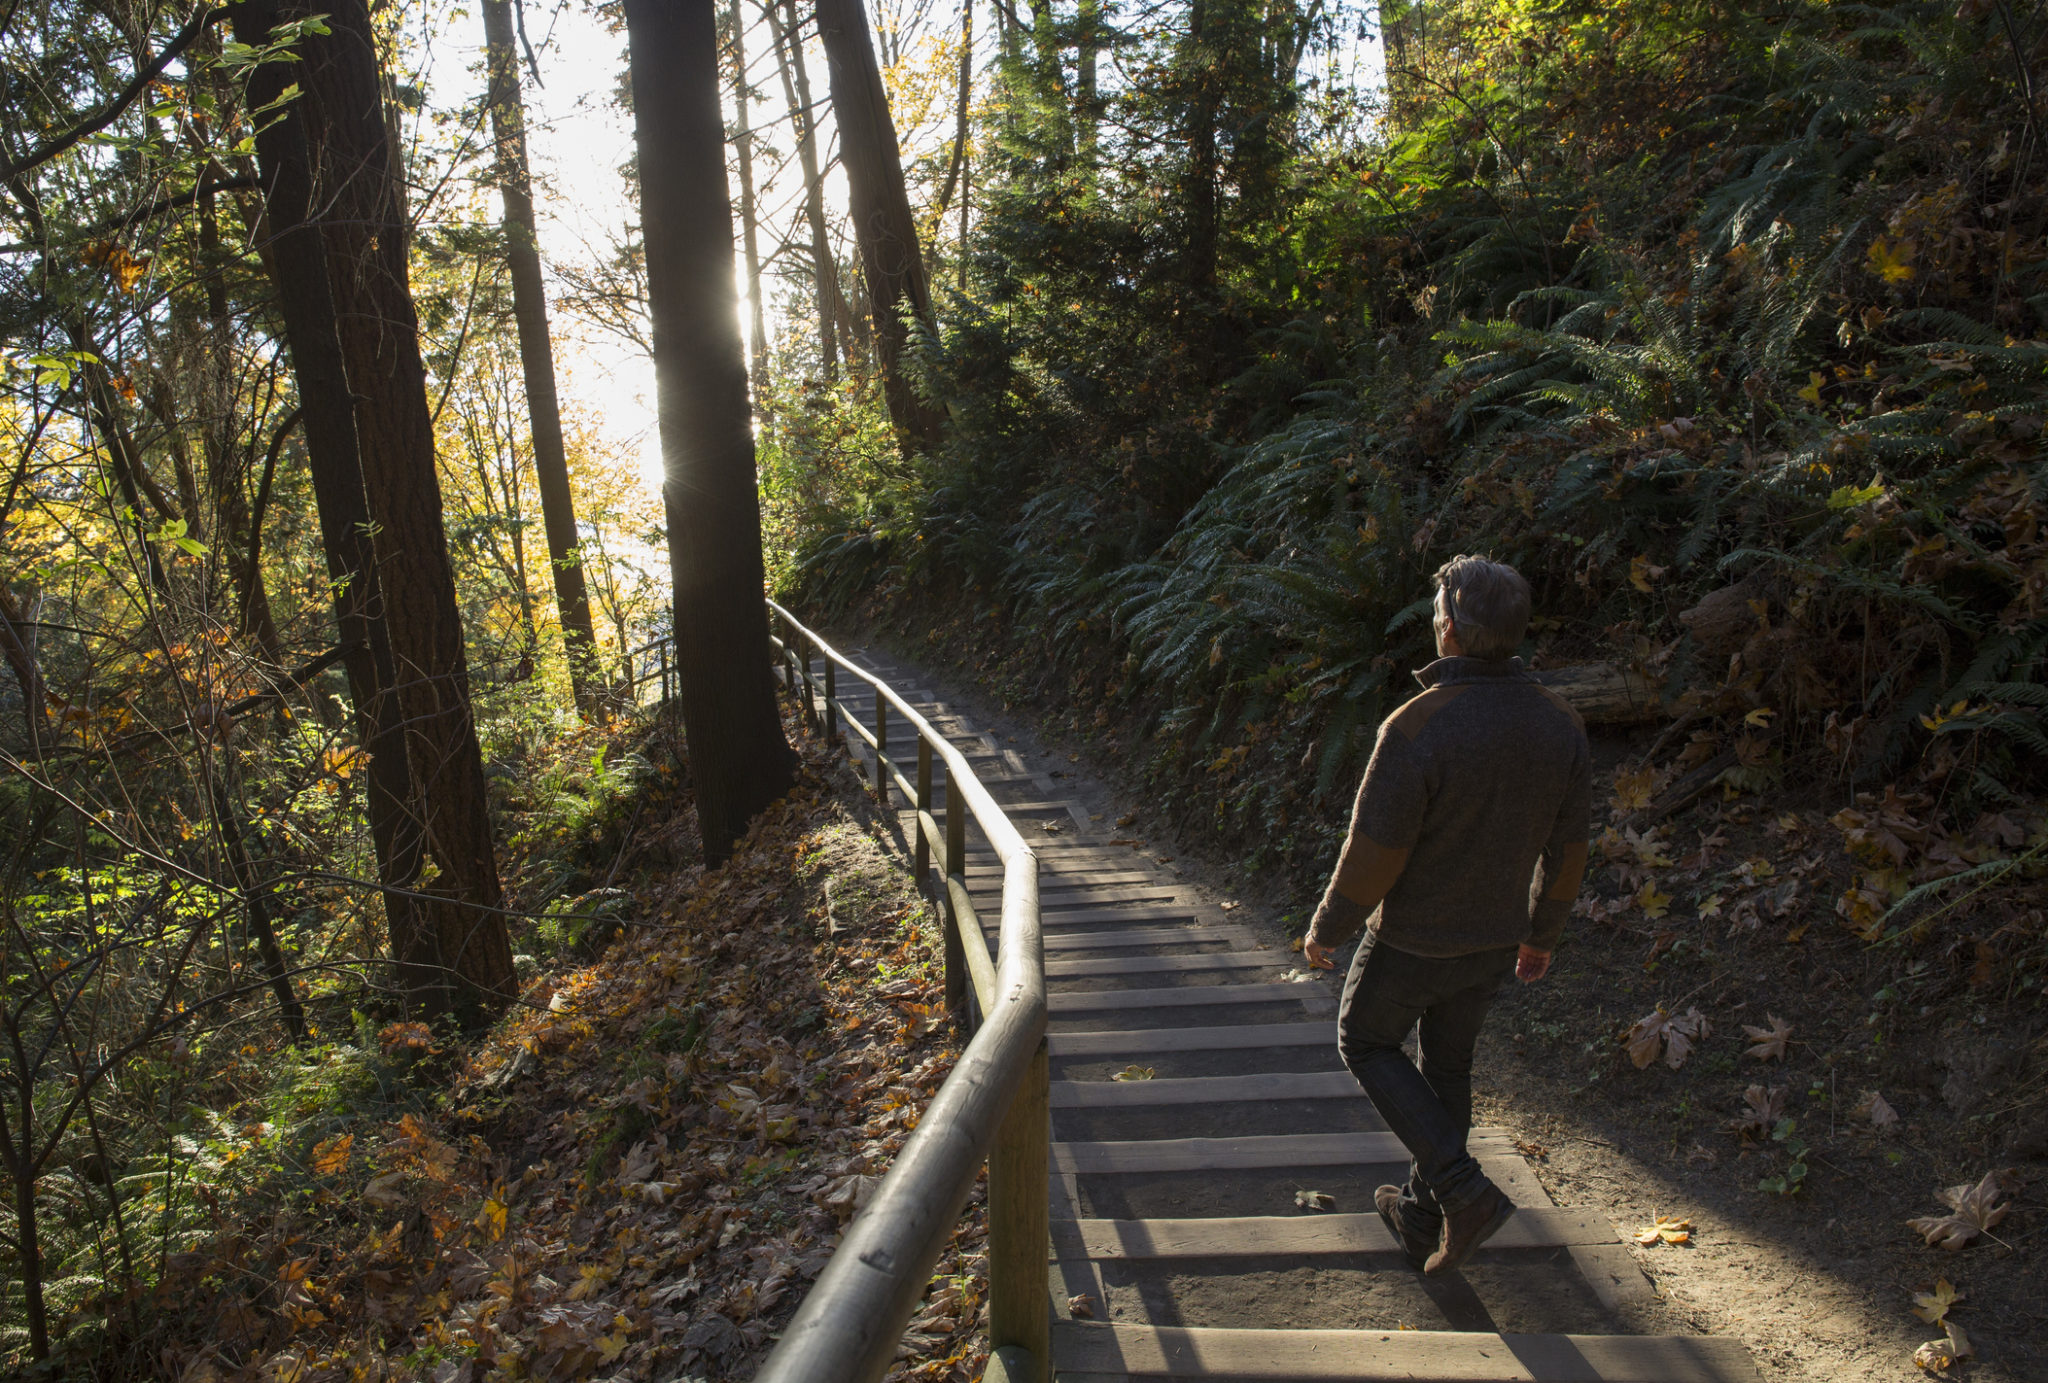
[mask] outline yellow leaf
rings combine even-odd
[[[1652,591],[1654,582],[1665,573],[1666,567],[1652,565],[1647,556],[1639,555],[1631,560],[1630,580],[1635,589],[1647,593]]]
[[[1744,723],[1759,727],[1767,727],[1776,712],[1770,707],[1759,707],[1747,713],[1744,718]]]
[[[1660,1213],[1656,1217],[1654,1223],[1637,1231],[1634,1238],[1638,1245],[1648,1247],[1663,1243],[1677,1245],[1690,1242],[1693,1225],[1689,1219],[1665,1216]]]
[[[627,1334],[623,1330],[613,1333],[600,1336],[596,1342],[599,1353],[599,1364],[609,1364],[623,1352],[630,1342]]]
[[[1155,1075],[1155,1068],[1140,1067],[1133,1064],[1112,1076],[1112,1081],[1123,1082],[1146,1081],[1153,1079]]]
[[[1818,406],[1821,401],[1820,390],[1825,381],[1824,375],[1818,372],[1811,372],[1808,386],[1798,391],[1798,397]]]
[[[503,1201],[494,1196],[486,1201],[476,1220],[477,1227],[484,1230],[493,1242],[503,1239],[507,1227],[508,1207]]]
[[[354,1134],[345,1134],[322,1142],[315,1147],[312,1153],[311,1164],[315,1173],[322,1175],[334,1175],[345,1169],[350,1159]]]
[[[1914,1297],[1914,1314],[1928,1324],[1939,1325],[1953,1304],[1964,1299],[1964,1294],[1953,1287],[1946,1278],[1939,1278],[1932,1292],[1915,1292]]]
[[[1916,250],[1915,242],[1903,239],[1895,242],[1881,236],[1871,242],[1866,254],[1866,262],[1871,271],[1879,276],[1889,285],[1911,280],[1915,272],[1911,264]]]
[[[1646,882],[1636,895],[1635,900],[1642,909],[1646,917],[1654,919],[1663,917],[1668,911],[1672,900],[1671,896],[1657,890],[1654,882]]]

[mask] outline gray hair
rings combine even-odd
[[[1532,598],[1529,584],[1512,566],[1475,555],[1459,555],[1436,572],[1436,618],[1448,621],[1454,628],[1461,650],[1470,657],[1493,660],[1510,658],[1522,641],[1530,619]]]

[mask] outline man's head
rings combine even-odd
[[[1435,627],[1440,652],[1496,661],[1511,657],[1524,636],[1531,615],[1531,591],[1527,582],[1509,565],[1474,555],[1460,555],[1436,572]]]

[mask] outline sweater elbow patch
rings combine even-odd
[[[1588,844],[1584,840],[1567,845],[1561,850],[1556,869],[1556,873],[1544,895],[1545,900],[1569,903],[1576,898],[1582,885],[1588,859]]]
[[[1351,901],[1374,907],[1392,888],[1404,870],[1411,850],[1387,847],[1361,834],[1354,834],[1345,850],[1335,882],[1335,890]],[[1581,846],[1582,866],[1584,852]]]

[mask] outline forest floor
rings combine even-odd
[[[790,726],[804,757],[795,789],[758,821],[732,861],[711,873],[692,863],[697,829],[683,770],[661,772],[634,818],[660,823],[633,842],[617,939],[595,957],[538,965],[516,1009],[475,1046],[441,1048],[422,1024],[391,1024],[368,1060],[424,1063],[412,1077],[336,1099],[337,1076],[315,1083],[321,1141],[283,1154],[270,1201],[227,1198],[220,1231],[199,1251],[178,1256],[157,1295],[143,1372],[188,1383],[318,1383],[592,1377],[660,1382],[751,1377],[959,1054],[943,1012],[938,919],[913,886],[901,838],[842,758]],[[979,1376],[983,1216],[977,1188],[890,1377],[899,1383]],[[275,1125],[256,1121],[244,1129],[253,1161]],[[330,1050],[316,1061],[337,1069],[364,1058]]]
[[[2005,995],[1996,958],[1980,953],[1964,991],[1914,983],[1931,962],[1861,942],[1827,910],[1851,870],[1828,816],[1839,805],[1815,793],[1710,803],[1677,816],[1652,844],[1670,860],[1645,886],[1694,895],[1695,906],[1654,918],[1631,906],[1645,880],[1635,848],[1611,834],[1550,978],[1504,992],[1481,1045],[1477,1121],[1508,1128],[1559,1205],[1596,1212],[1630,1233],[1667,1218],[1691,1222],[1685,1241],[1632,1249],[1658,1300],[1633,1329],[1740,1337],[1771,1380],[1826,1383],[1918,1377],[1915,1350],[1945,1336],[1920,1294],[1957,1293],[1947,1318],[1977,1353],[1951,1372],[1985,1380],[2048,1380],[2048,1297],[2039,1292],[2035,1261],[2048,1239],[2048,1030],[2038,997]],[[1248,874],[1228,852],[1174,827],[1099,744],[1059,730],[1044,706],[1010,702],[938,649],[870,633],[866,639],[923,671],[925,684],[993,732],[1142,853],[1240,905],[1250,924],[1297,938],[1324,881]],[[1906,1220],[1949,1215],[1941,1190],[1980,1183],[1991,1172],[2004,1217],[1957,1252],[1930,1247]],[[1641,748],[1622,737],[1595,738],[1601,782]],[[1704,1025],[1674,1054],[1654,1030],[1697,1011]],[[1300,1324],[1328,1324],[1311,1302]],[[1595,834],[1607,824],[1609,803],[1596,806]]]

